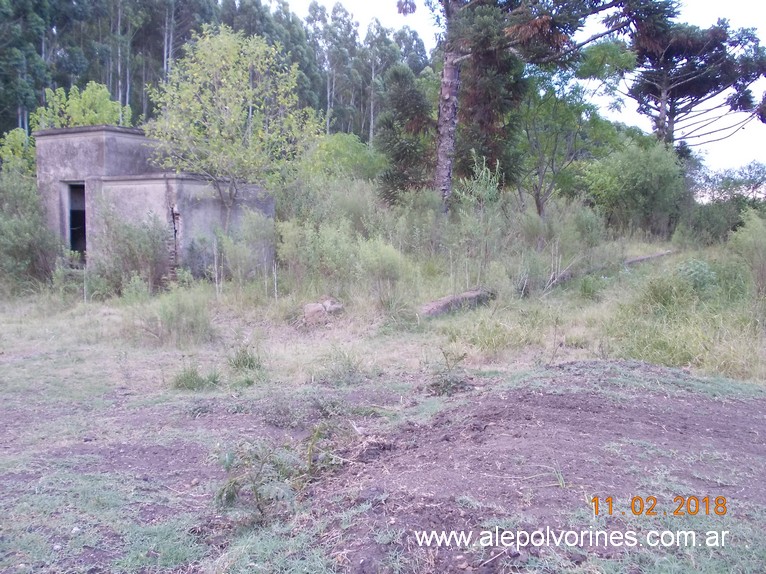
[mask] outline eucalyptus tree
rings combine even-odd
[[[369,71],[368,88],[367,93],[369,104],[369,135],[368,144],[373,147],[376,110],[378,106],[376,94],[381,88],[382,84],[381,79],[390,67],[400,59],[400,49],[390,36],[391,31],[382,26],[378,19],[373,19],[369,25],[363,45]]]

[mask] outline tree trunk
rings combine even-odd
[[[117,52],[117,98],[120,106],[119,111],[119,125],[123,125],[123,88],[122,65],[122,33],[121,29],[122,21],[122,11],[123,13],[122,1],[119,1],[117,11],[117,28],[116,32]]]
[[[373,55],[372,62],[371,74],[370,95],[370,117],[369,136],[369,140],[368,144],[371,149],[373,147],[374,131],[374,110],[375,80],[375,61]]]
[[[141,97],[142,101],[142,111],[144,118],[148,118],[148,97],[146,77],[146,55],[144,52],[142,55],[142,81],[141,85],[143,86]]]
[[[327,104],[325,121],[326,123],[326,135],[330,135],[330,121],[331,117],[332,101],[331,73],[328,67],[326,91]]]
[[[459,54],[453,51],[447,51],[444,55],[444,66],[442,71],[437,130],[437,141],[435,179],[434,183],[436,188],[440,191],[445,208],[451,194],[452,165],[453,165],[457,124],[459,80],[459,62],[457,61]]]

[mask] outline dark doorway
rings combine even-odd
[[[69,217],[69,222],[70,250],[80,253],[84,260],[86,249],[86,222],[85,199],[85,188],[84,184],[71,184],[69,187],[69,204],[70,208]]]

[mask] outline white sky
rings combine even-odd
[[[682,0],[678,20],[702,27],[710,27],[720,18],[727,18],[733,28],[755,27],[762,41],[766,44],[766,8],[761,8],[761,3],[750,0],[727,0],[723,2],[712,0]],[[434,46],[436,34],[440,33],[430,12],[421,0],[417,0],[417,12],[408,16],[398,15],[395,0],[341,0],[341,2],[359,23],[359,36],[363,39],[369,22],[377,17],[385,27],[396,29],[407,26],[417,30],[429,50]],[[755,119],[731,138],[694,149],[703,153],[707,166],[713,169],[735,168],[755,160],[766,163],[766,125]],[[640,127],[646,131],[651,129],[648,119],[635,112],[635,103],[631,100],[627,100],[623,109],[619,114],[604,112],[607,117]],[[288,0],[291,10],[303,18],[307,15],[311,0]],[[766,89],[766,81],[762,80],[752,88],[758,102]],[[336,0],[317,0],[330,11]]]

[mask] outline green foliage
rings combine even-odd
[[[62,87],[55,90],[46,89],[46,106],[38,108],[36,112],[31,115],[30,121],[32,130],[108,124],[110,125],[131,126],[131,109],[127,106],[121,106],[119,102],[113,101],[108,89],[105,85],[90,81],[82,92],[76,86],[72,86],[68,93]]]
[[[518,122],[507,120],[513,114],[528,85],[522,77],[525,71],[524,64],[517,51],[506,50],[508,21],[505,9],[497,3],[478,4],[470,10],[456,11],[453,33],[458,36],[460,46],[470,57],[460,68],[460,92],[458,96],[458,124],[456,134],[454,170],[456,175],[467,177],[474,171],[474,155],[485,158],[493,170],[497,165],[503,177],[508,181],[514,181],[518,172],[515,151],[511,144],[518,135]]]
[[[285,171],[302,155],[319,131],[319,124],[311,110],[300,108],[296,91],[297,67],[285,67],[277,49],[258,36],[246,37],[224,26],[218,30],[208,27],[188,45],[185,56],[176,62],[166,82],[150,90],[150,97],[162,114],[146,125],[147,134],[159,141],[155,157],[158,164],[175,170],[201,174],[213,183],[223,204],[229,209],[237,201],[242,183],[272,183],[285,177]]]
[[[744,260],[730,257],[722,260],[690,259],[650,277],[631,300],[620,307],[618,312],[603,326],[617,355],[672,366],[693,366],[708,372],[741,378],[762,378],[766,372],[762,344],[765,323],[762,299],[751,288],[752,283],[745,270],[750,266]]]
[[[249,282],[270,275],[273,258],[273,248],[275,237],[275,226],[273,218],[265,216],[262,212],[246,210],[236,230],[227,235],[221,235],[219,239],[223,254],[226,273],[238,288],[242,288]]]
[[[703,295],[715,288],[718,281],[716,273],[706,261],[691,259],[679,265],[676,272],[679,277],[689,283],[694,291]]]
[[[442,355],[443,361],[435,368],[430,381],[426,386],[430,394],[437,396],[450,396],[459,392],[467,390],[469,386],[466,381],[467,374],[460,364],[468,357],[466,353],[457,351],[452,348],[445,347],[440,349]]]
[[[667,19],[659,25],[647,27],[646,35],[635,45],[638,67],[628,95],[638,103],[638,111],[652,119],[655,133],[660,141],[673,144],[675,140],[675,132],[684,131],[684,141],[702,143],[711,138],[720,140],[723,130],[731,136],[741,124],[735,123],[727,128],[716,129],[710,120],[699,126],[700,107],[704,106],[708,118],[717,114],[719,119],[729,111],[745,111],[752,114],[756,105],[750,86],[762,76],[766,53],[753,29],[731,30],[728,21],[722,19],[707,29]],[[719,103],[709,106],[716,96]]]
[[[454,200],[464,207],[483,212],[485,207],[498,202],[502,189],[502,177],[499,164],[495,164],[492,168],[488,167],[486,157],[479,157],[474,151],[472,155],[473,159],[472,176],[458,180],[454,193]]]
[[[590,275],[586,275],[580,279],[579,286],[579,293],[581,297],[590,300],[598,300],[604,287],[604,282],[601,278]]]
[[[383,110],[377,121],[377,135],[374,145],[388,158],[389,166],[380,177],[383,196],[391,203],[395,203],[405,191],[423,186],[429,180],[431,149],[432,145],[431,134],[432,125],[431,114],[431,106],[425,95],[417,85],[414,74],[406,65],[394,65],[384,77]]]
[[[215,496],[221,506],[233,506],[237,501],[246,502],[253,511],[256,522],[265,523],[280,513],[291,510],[294,504],[296,487],[304,480],[308,472],[305,462],[290,449],[273,445],[263,440],[251,442],[247,441],[239,444],[236,449],[223,455],[222,463],[229,476],[228,480]]]
[[[358,258],[360,278],[366,279],[372,283],[372,292],[383,308],[390,310],[395,303],[397,295],[396,285],[409,271],[409,263],[404,255],[381,238],[376,238],[359,242],[359,254]]]
[[[236,32],[241,32],[247,37],[255,35],[262,37],[270,44],[284,51],[283,57],[288,65],[295,64],[298,70],[297,77],[297,89],[301,105],[317,108],[322,87],[316,60],[307,41],[306,31],[300,18],[291,11],[287,3],[276,3],[272,13],[270,4],[259,0],[223,0],[220,4],[220,21]]]
[[[212,371],[205,375],[201,374],[197,365],[191,364],[184,367],[179,373],[174,376],[172,383],[173,388],[180,390],[186,390],[197,391],[219,387],[221,383],[221,377],[217,371]]]
[[[320,173],[329,177],[375,180],[386,167],[386,158],[380,153],[361,142],[359,138],[353,134],[337,133],[320,138],[315,146],[307,155],[304,166],[313,173]]]
[[[209,293],[198,287],[189,288],[175,287],[150,301],[136,301],[129,310],[130,321],[127,327],[127,334],[131,339],[152,344],[171,345],[183,348],[208,342],[214,339],[215,333],[212,325],[209,308]]]
[[[733,230],[741,224],[741,218],[744,207],[735,200],[727,200],[701,204],[695,203],[684,215],[673,236],[673,241],[679,245],[693,247],[702,245],[707,246],[726,241]]]
[[[743,214],[744,225],[732,234],[731,241],[731,249],[745,261],[749,269],[757,293],[760,298],[766,296],[766,220],[752,209]]]
[[[36,171],[36,157],[34,139],[29,137],[25,131],[19,128],[16,128],[3,135],[0,139],[0,166],[5,172],[23,175],[34,176]]]
[[[596,79],[604,83],[609,95],[614,95],[619,84],[625,74],[635,69],[636,65],[636,54],[622,41],[609,39],[596,42],[584,48],[581,59],[576,70],[576,76],[580,79]]]
[[[577,192],[576,182],[582,171],[585,159],[604,157],[616,139],[615,131],[609,123],[600,117],[595,106],[589,102],[590,96],[582,86],[573,82],[572,74],[563,72],[553,73],[538,68],[530,75],[529,86],[519,108],[518,113],[522,136],[517,147],[519,170],[518,186],[520,194],[528,194],[534,202],[538,215],[545,216],[545,205],[556,192],[572,198]]]
[[[367,380],[370,374],[357,354],[345,348],[333,347],[331,351],[323,357],[319,366],[311,374],[311,381],[338,387],[359,385]]]
[[[679,219],[686,196],[682,170],[673,150],[658,142],[643,146],[631,141],[622,149],[587,166],[584,177],[587,189],[593,201],[605,214],[608,225],[620,229],[639,228],[656,235],[667,237],[671,235]]]
[[[227,361],[231,370],[243,377],[238,382],[243,386],[251,386],[257,382],[262,382],[266,380],[268,375],[264,359],[259,351],[248,345],[244,344],[240,344],[235,348],[233,353],[228,357]]]
[[[125,286],[137,275],[153,292],[160,288],[168,272],[168,250],[171,239],[169,226],[156,215],[152,214],[145,221],[134,224],[126,222],[118,215],[112,206],[102,205],[98,211],[97,221],[91,228],[98,238],[99,250],[88,260],[88,272],[92,280],[98,282],[101,287],[100,296],[104,297],[114,294],[122,294]]]
[[[18,284],[33,280],[42,280],[48,278],[53,269],[59,247],[56,238],[49,230],[43,214],[43,210],[36,186],[34,176],[29,170],[29,157],[23,146],[19,147],[20,139],[18,131],[15,130],[3,138],[0,150],[3,163],[0,173],[0,270],[4,282]]]

